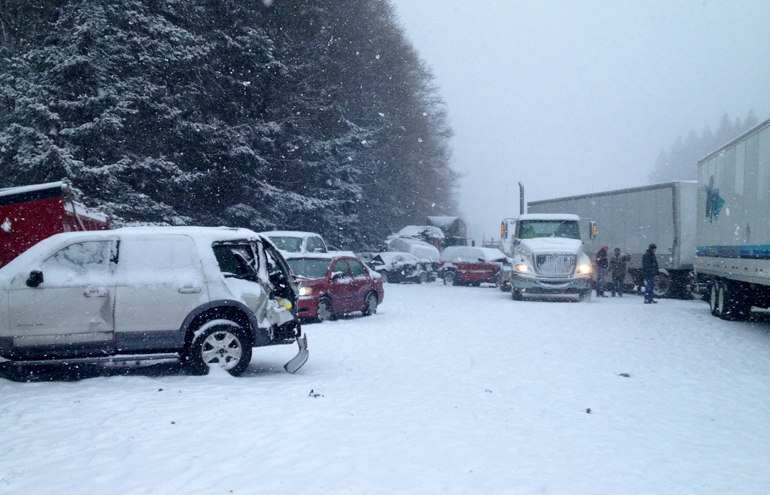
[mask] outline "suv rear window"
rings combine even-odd
[[[269,238],[274,244],[278,249],[289,252],[300,252],[302,244],[302,238],[297,237],[279,236],[270,236]]]

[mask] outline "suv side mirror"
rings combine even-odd
[[[39,270],[34,270],[30,272],[30,275],[26,282],[26,285],[33,288],[38,286],[45,281],[44,280],[43,272]]]

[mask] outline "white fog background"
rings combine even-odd
[[[466,176],[459,183],[460,212],[468,225],[468,235],[477,240],[499,236],[500,219],[518,214],[518,181],[525,183],[527,201],[646,185],[657,156],[693,129],[699,133],[707,126],[716,131],[723,114],[743,120],[752,108],[759,123],[770,118],[770,1],[746,1],[634,1],[406,0],[391,0],[410,39],[435,76],[455,134],[452,140],[454,169]]]

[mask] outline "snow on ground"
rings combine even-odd
[[[135,369],[128,373],[96,373],[80,380],[50,374],[28,384],[0,378],[0,493],[7,494],[440,494],[550,493],[557,494],[767,493],[770,475],[770,322],[728,323],[710,316],[705,302],[666,300],[646,306],[638,295],[594,300],[590,303],[515,301],[495,288],[452,287],[438,284],[386,286],[386,299],[375,316],[306,325],[311,359],[295,376],[280,367],[296,353],[294,345],[255,350],[251,368],[239,379],[218,371],[205,377],[186,376],[164,368]]]

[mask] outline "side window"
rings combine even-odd
[[[315,241],[313,237],[308,237],[306,241],[306,246],[305,248],[308,253],[312,253],[315,252]]]
[[[116,258],[112,241],[91,241],[72,244],[62,249],[47,259],[41,266],[45,279],[44,286],[67,286],[89,284],[107,283],[111,270],[111,260],[114,264]]]
[[[359,277],[365,277],[367,274],[366,270],[363,265],[359,262],[354,260],[347,260],[351,273],[354,278]]]
[[[138,285],[143,284],[158,285],[162,284],[183,285],[203,283],[202,269],[194,242],[191,238],[183,235],[154,235],[146,237],[132,236],[123,238],[120,243],[119,248],[118,284]]]
[[[343,260],[338,260],[332,270],[332,273],[336,272],[340,272],[343,273],[343,278],[349,278],[350,276],[347,263]]]
[[[324,242],[322,238],[318,237],[315,237],[315,248],[316,252],[321,252],[326,253],[327,249]]]

